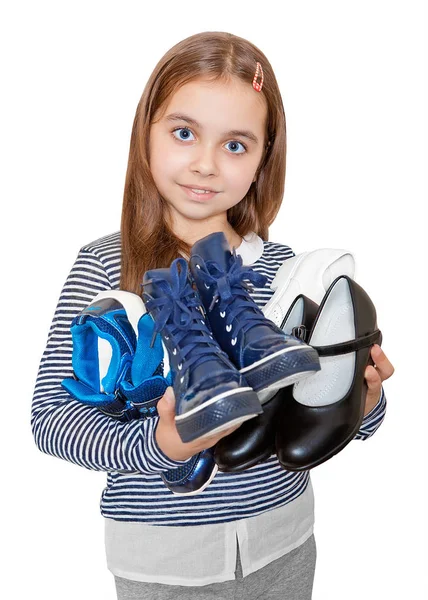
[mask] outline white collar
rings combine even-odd
[[[255,232],[252,232],[244,236],[240,245],[236,250],[237,254],[241,255],[244,265],[250,265],[257,261],[262,255],[264,250],[264,246],[263,241]]]

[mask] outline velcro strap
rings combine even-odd
[[[136,420],[140,418],[140,414],[139,410],[135,407],[131,405],[129,406],[123,405],[120,408],[117,404],[115,411],[114,407],[100,408],[101,412],[110,417],[114,418],[123,422],[127,422],[132,420]]]
[[[123,396],[135,406],[139,408],[148,407],[156,405],[158,400],[163,396],[168,386],[167,380],[161,376],[154,376],[144,381],[138,386],[134,387],[128,382],[124,380],[120,385],[120,391]]]
[[[353,352],[365,347],[369,347],[378,342],[381,337],[381,333],[379,329],[374,332],[353,340],[327,346],[314,346],[310,344],[318,353],[319,357],[328,356],[334,356]]]
[[[95,390],[89,386],[75,378],[67,378],[61,381],[61,386],[75,399],[89,406],[99,407],[105,407],[116,404],[116,398],[114,394],[101,393],[101,392]]]

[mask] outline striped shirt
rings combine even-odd
[[[303,544],[314,532],[314,497],[309,472],[290,472],[282,469],[275,454],[264,462],[239,473],[218,473],[203,493],[191,497],[173,495],[163,483],[159,473],[186,463],[169,459],[156,444],[155,433],[159,418],[122,423],[72,399],[60,384],[63,379],[72,375],[72,341],[70,327],[72,319],[90,303],[100,291],[120,288],[120,233],[116,232],[82,247],[62,289],[38,372],[32,406],[32,430],[36,444],[41,451],[93,470],[107,472],[107,483],[100,501],[101,514],[105,517],[105,542],[108,569],[115,575],[136,581],[188,586],[201,586],[235,579],[236,553],[238,544],[244,577]],[[266,241],[251,233],[237,250],[246,265],[268,277],[264,289],[254,288],[250,293],[258,305],[262,308],[273,294],[270,284],[282,262],[295,255],[287,245]],[[386,401],[383,390],[378,403],[364,419],[355,439],[365,440],[372,436],[384,420]]]
[[[254,516],[292,501],[304,491],[308,483],[309,472],[290,472],[283,469],[274,454],[264,462],[242,472],[230,473],[219,472],[202,494],[190,497],[173,495],[164,485],[159,473],[182,464],[186,461],[174,461],[165,456],[156,444],[154,434],[159,418],[122,423],[72,399],[60,384],[63,379],[72,376],[72,343],[70,325],[73,318],[90,303],[101,290],[119,289],[120,273],[120,231],[82,246],[62,289],[39,368],[32,405],[32,430],[36,444],[41,451],[93,470],[107,472],[107,485],[103,492],[100,506],[102,515],[118,520],[143,522],[155,525],[198,525],[232,521]],[[295,255],[287,245],[257,239],[263,244],[261,256],[251,265],[252,269],[267,276],[268,281],[264,289],[254,288],[251,295],[259,307],[263,307],[273,293],[270,284],[282,262]],[[383,419],[386,403],[383,392],[379,403],[364,420],[356,439],[367,439],[376,431]]]

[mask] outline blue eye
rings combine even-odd
[[[182,128],[177,128],[172,131],[174,132],[172,132],[175,138],[176,139],[181,139],[179,140],[188,139],[188,137],[184,138],[177,138],[174,134],[177,131],[185,131],[191,133],[190,129],[189,129],[186,127],[180,127]]]
[[[233,152],[231,153],[238,154],[242,154],[246,152],[246,147],[243,143],[236,141],[230,141],[232,142],[228,142],[228,144],[240,145],[244,148],[244,152]]]
[[[175,136],[174,134],[178,131],[187,132],[193,135],[192,131],[187,127],[181,127],[174,129],[172,132],[173,137],[177,140],[180,141],[188,140],[189,138],[188,136],[184,138]],[[242,152],[236,152],[234,151],[230,153],[234,154],[243,154],[247,152],[247,147],[241,142],[234,140],[227,143],[228,144],[239,145],[243,147],[244,151]]]

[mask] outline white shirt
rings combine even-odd
[[[244,577],[268,564],[301,545],[312,535],[314,523],[314,499],[312,486],[310,478],[307,488],[299,497],[282,507],[268,511],[257,516],[232,522],[188,527],[162,526],[153,526],[142,523],[117,521],[113,519],[105,519],[105,542],[108,569],[116,576],[137,581],[187,586],[201,586],[235,579],[235,573],[238,541],[243,574]]]

